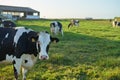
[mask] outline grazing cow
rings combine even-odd
[[[0,62],[4,61],[8,62],[12,62],[13,63],[14,73],[15,79],[18,80],[18,76],[20,73],[21,66],[22,68],[23,80],[26,80],[26,74],[29,69],[34,65],[37,59],[37,56],[39,56],[39,59],[44,60],[49,59],[48,52],[50,43],[54,41],[58,42],[59,40],[58,38],[54,38],[50,36],[50,34],[46,32],[42,32],[38,33],[30,29],[27,29],[23,27],[9,28],[2,28],[1,26],[0,31]]]
[[[54,21],[50,23],[50,30],[53,35],[58,35],[56,34],[61,33],[62,37],[63,36],[63,32],[62,25],[61,23],[57,21]]]
[[[5,21],[0,21],[1,27],[16,27],[16,25],[13,21],[7,20],[3,20]]]
[[[120,22],[116,21],[118,20],[116,19],[113,21],[112,22],[113,27],[119,27],[120,26]]]
[[[79,20],[71,20],[69,24],[68,23],[68,28],[71,26],[79,26]]]

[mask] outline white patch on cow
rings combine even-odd
[[[4,27],[3,23],[2,25],[1,23],[0,27]]]
[[[0,62],[1,63],[11,63],[13,60],[13,55],[8,55],[7,53],[6,58],[6,59]]]
[[[17,43],[21,35],[25,32],[27,32],[27,33],[31,30],[27,30],[23,27],[17,27],[14,29],[17,29],[17,31],[14,37],[14,43],[18,44]]]
[[[55,26],[59,26],[58,25],[57,21],[53,21],[52,23],[55,23]]]
[[[59,31],[59,26],[57,26],[53,29],[55,29],[55,33],[56,35]]]
[[[1,42],[1,44],[3,44],[5,37],[6,39],[9,35],[9,33],[7,33]]]
[[[9,35],[9,34],[8,32],[5,36],[6,39]]]
[[[63,30],[61,30],[61,34],[64,36]]]
[[[12,62],[13,60],[13,55],[8,55],[7,53],[6,58],[7,63],[8,62]]]
[[[21,80],[26,80],[26,74],[28,70],[29,69],[25,69],[27,68],[22,67],[22,71],[23,79]]]
[[[51,32],[54,32],[54,26],[52,24],[51,28]]]
[[[18,74],[20,74],[20,72],[22,60],[23,59],[14,57],[13,60],[15,60],[15,62],[14,66],[17,71]]]
[[[48,52],[47,54],[46,49],[50,42],[50,34],[43,32],[42,31],[39,35],[38,41],[40,44],[40,46],[41,50],[40,48],[41,52],[39,54],[39,59],[41,59],[41,56],[46,56],[47,58],[48,59],[49,59]]]
[[[15,27],[15,29],[22,29],[20,28],[26,29],[23,27]]]
[[[54,32],[52,33],[57,34],[59,30],[58,23],[55,21],[51,22],[55,24],[56,25],[52,25],[51,28],[51,32]]]
[[[37,59],[37,57],[36,57],[32,54],[33,55],[28,54],[24,54],[21,56],[22,60],[22,67],[27,68],[25,69],[30,69],[35,63]],[[28,62],[25,62],[26,61]]]
[[[112,26],[115,27],[116,25],[115,26],[115,21],[112,21]]]

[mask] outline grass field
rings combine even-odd
[[[49,52],[50,59],[45,61],[42,61],[38,60],[34,67],[29,71],[27,76],[27,80],[120,80],[120,28],[113,28],[109,20],[81,20],[80,22],[80,26],[78,27],[72,27],[68,29],[67,26],[69,22],[69,20],[57,20],[59,21],[63,24],[64,36],[65,37],[61,37],[61,35],[56,36],[60,39],[60,42],[56,44],[51,44],[51,46]],[[31,28],[36,31],[41,31],[45,30],[49,32],[50,32],[49,25],[52,20],[23,20],[15,22],[20,26],[25,26],[29,28]],[[0,80],[13,80],[14,78],[12,65],[5,65],[7,64],[1,65],[0,63]]]

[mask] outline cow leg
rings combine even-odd
[[[63,31],[62,29],[61,31],[61,35],[64,36]]]
[[[55,30],[53,26],[52,26],[50,30],[51,30],[51,34],[54,35]]]
[[[26,80],[26,73],[29,71],[23,67],[22,66],[22,70],[23,80]]]
[[[71,25],[72,27],[72,23],[71,22],[68,26],[68,29]]]
[[[15,79],[18,80],[18,76],[20,73],[21,64],[22,60],[21,59],[17,59],[17,58],[13,60],[13,64],[14,72]]]
[[[75,23],[76,27],[80,26],[79,25],[79,23]]]
[[[55,27],[54,35],[58,35],[57,27],[56,29]]]

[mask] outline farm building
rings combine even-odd
[[[40,17],[40,12],[31,8],[27,7],[24,7],[12,6],[0,5],[0,16],[4,17],[2,18],[16,19],[39,19]]]

